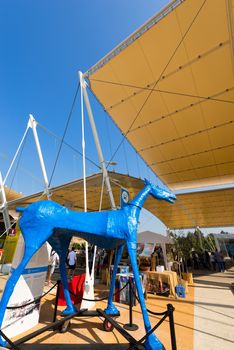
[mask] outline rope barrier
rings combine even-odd
[[[149,332],[148,332],[139,340],[134,344],[130,345],[127,350],[139,348],[137,347],[142,344],[164,321],[167,317],[169,317],[171,336],[172,350],[176,350],[176,341],[175,337],[174,324],[173,315],[174,307],[170,304],[167,305],[167,309],[166,311],[161,313],[157,313],[147,309],[148,312],[154,315],[161,316],[163,316],[155,326],[151,328]],[[7,309],[15,309],[24,307],[38,302],[53,289],[57,286],[58,286],[56,299],[57,298],[59,290],[60,281],[57,281],[50,289],[39,297],[30,302],[20,306],[7,307]],[[11,342],[9,338],[6,337],[2,330],[0,330],[0,336],[1,336],[10,344],[12,349],[13,348],[18,350],[17,346],[15,346],[15,344]],[[133,282],[128,281],[120,290],[113,294],[113,296],[119,293],[123,290],[129,285]],[[90,299],[82,298],[82,300],[91,301],[100,301],[104,300],[108,298],[108,296],[103,298],[97,299]],[[139,303],[139,299],[136,294],[132,287],[131,289],[133,293],[133,294],[138,301]],[[76,296],[72,291],[68,290],[71,295]],[[28,309],[28,313],[32,312]]]
[[[14,220],[10,227],[3,232],[0,236],[0,239],[3,235],[7,234],[7,233],[9,230],[10,229],[16,224],[18,220]],[[1,213],[1,209],[0,211]]]
[[[139,340],[138,340],[136,344],[132,345],[129,345],[131,346],[126,349],[128,350],[133,349],[137,346],[139,345],[151,335],[163,322],[166,318],[167,317],[169,316],[168,311],[166,311],[167,315],[164,315],[160,321],[148,332]]]
[[[56,282],[49,290],[40,296],[29,302],[25,304],[23,304],[19,306],[10,306],[6,307],[6,309],[13,310],[13,309],[17,309],[30,305],[34,303],[38,303],[43,297],[50,293],[50,291],[54,289],[58,284],[58,282]],[[109,294],[108,296],[104,297],[105,298],[96,299],[92,299],[82,298],[82,300],[89,301],[102,301],[108,299]],[[114,296],[119,293],[126,288],[129,283],[128,281],[120,290],[113,294],[113,296]],[[69,293],[74,296],[76,297],[77,295],[71,291],[69,289]]]
[[[23,307],[25,307],[34,303],[36,304],[46,295],[54,288],[58,285],[58,282],[56,282],[49,290],[39,297],[34,299],[34,300],[28,303],[18,306],[6,307],[6,309],[10,310],[19,309]],[[0,329],[0,334],[11,346],[15,345],[10,341],[10,339],[5,336],[2,329]],[[30,308],[24,315],[19,318],[19,320],[23,318],[32,312],[32,311],[35,307],[35,304],[34,307]],[[14,347],[12,348],[19,349],[18,347]]]
[[[107,300],[109,296],[109,295],[103,298],[97,299],[91,299],[83,298],[80,300],[91,301],[95,301],[93,302]],[[123,290],[128,286],[129,282],[127,282],[122,288],[112,295],[114,296],[121,292]],[[69,293],[74,296],[77,297],[77,295],[73,293],[73,292],[69,290]]]
[[[154,312],[146,308],[147,312],[153,315],[160,316],[162,316],[166,314],[167,313],[168,313],[167,309],[165,312],[160,313]],[[140,303],[139,299],[134,290],[132,288],[133,292],[133,293],[138,302]]]
[[[172,350],[177,350],[176,341],[173,312],[175,310],[172,304],[167,304],[167,310],[163,312],[159,313],[158,312],[154,312],[146,308],[147,312],[150,314],[158,316],[163,316],[155,325],[155,326],[151,328],[151,330],[144,335],[140,340],[138,340],[136,344],[132,345],[129,346],[127,350],[138,348],[138,345],[142,344],[142,342],[148,338],[164,321],[168,316],[169,320],[170,330],[171,340]],[[138,301],[139,303],[139,299],[136,294],[135,289],[131,288],[132,293]],[[130,285],[133,283],[129,281]]]
[[[29,302],[25,304],[23,304],[19,306],[9,306],[5,308],[10,310],[13,309],[17,309],[30,305],[34,303],[37,303],[53,289],[58,285],[58,282],[56,282],[49,290],[40,296],[36,298],[30,302]]]

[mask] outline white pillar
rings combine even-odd
[[[45,186],[45,192],[47,196],[48,200],[49,198],[50,200],[51,194],[49,190],[49,183],[43,158],[39,140],[36,128],[37,127],[37,123],[33,116],[30,113],[29,118],[28,126],[32,128],[34,138],[38,155],[39,160],[41,168]]]
[[[92,111],[91,107],[86,88],[86,83],[83,78],[83,76],[81,72],[79,72],[80,80],[81,84],[81,88],[83,91],[84,100],[85,102],[92,130],[95,143],[98,154],[99,160],[103,174],[105,183],[109,198],[111,206],[112,209],[116,209],[114,198],[112,191],[108,174],[105,163],[97,131]]]
[[[3,183],[3,181],[1,171],[0,174],[0,197],[1,203],[0,208],[0,212],[2,212],[3,216],[4,223],[5,225],[5,229],[8,230],[10,229],[11,225],[10,218],[7,206],[7,202],[6,198],[5,189]]]

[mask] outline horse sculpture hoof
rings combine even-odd
[[[4,349],[8,349],[4,347],[7,346],[7,342],[1,338],[0,339],[0,350]]]
[[[108,306],[104,311],[107,315],[119,315],[119,311],[116,307],[116,306],[112,304],[113,305]]]
[[[146,350],[161,350],[165,349],[161,342],[158,339],[155,335],[156,334],[151,334],[147,339],[145,343],[144,344]]]
[[[73,305],[72,307],[68,307],[62,312],[62,316],[65,316],[78,312],[77,308]]]

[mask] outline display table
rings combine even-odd
[[[172,297],[176,297],[175,288],[177,284],[178,286],[178,278],[176,272],[172,271],[156,272],[150,271],[145,273],[149,282],[148,284],[149,288],[147,288],[148,293],[149,292],[156,292],[157,290],[156,286],[160,285],[163,286],[163,284],[167,284],[169,289],[169,296]]]

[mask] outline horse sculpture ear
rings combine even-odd
[[[151,184],[150,181],[145,178],[144,177],[144,181],[145,185],[150,185]]]
[[[19,212],[24,212],[26,208],[18,207],[16,207],[16,211]]]

